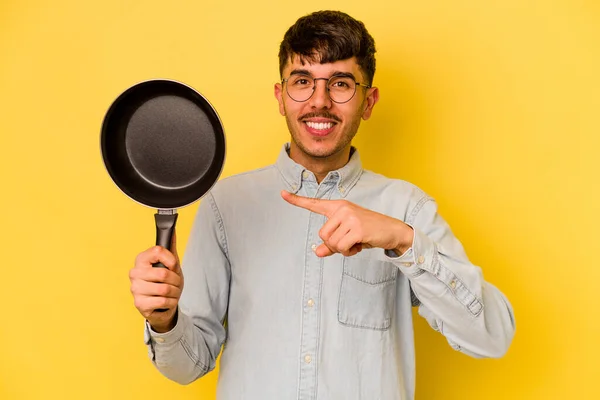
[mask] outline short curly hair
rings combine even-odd
[[[279,67],[281,77],[284,67],[293,56],[299,56],[302,63],[319,63],[323,64],[356,57],[358,65],[371,86],[375,72],[375,41],[366,29],[363,23],[340,11],[319,11],[299,18],[294,25],[289,28],[285,34],[279,50]]]

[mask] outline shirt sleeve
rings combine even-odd
[[[179,302],[176,326],[170,331],[162,334],[154,332],[147,323],[144,336],[150,359],[162,374],[168,378],[182,384],[190,383],[214,369],[216,361],[226,337],[225,321],[229,295],[230,265],[228,258],[226,235],[215,200],[209,193],[200,204],[188,242],[182,266],[184,281],[184,288]]]
[[[437,212],[437,204],[429,197],[427,201],[419,202],[420,209],[413,212],[414,218],[408,222],[415,232],[412,247],[399,257],[394,251],[386,251],[386,255],[409,279],[414,296],[413,303],[419,304],[419,314],[426,319],[432,328],[443,334],[454,349],[474,357],[500,357],[506,353],[514,335],[515,325],[512,307],[506,297],[495,287],[484,280],[481,268],[471,264],[461,244],[451,231],[449,226]]]

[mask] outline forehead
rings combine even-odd
[[[283,76],[287,77],[291,71],[299,69],[308,71],[313,77],[328,77],[336,72],[346,72],[351,73],[358,79],[362,79],[360,68],[356,61],[355,57],[343,60],[339,60],[331,63],[326,63],[322,64],[318,63],[312,63],[305,59],[304,61],[298,56],[294,54],[288,61],[282,72]]]

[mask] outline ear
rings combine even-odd
[[[366,105],[362,115],[362,119],[365,120],[369,119],[371,115],[372,111],[373,108],[378,101],[379,99],[379,91],[377,87],[373,87],[367,90]]]
[[[279,111],[282,116],[285,116],[285,108],[283,102],[283,93],[282,84],[277,82],[274,86],[274,94],[279,104]]]

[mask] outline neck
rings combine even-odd
[[[326,177],[329,172],[342,168],[349,161],[351,145],[349,145],[340,151],[327,157],[315,157],[308,154],[301,150],[292,139],[290,146],[289,157],[295,162],[301,165],[313,173],[319,183]]]

